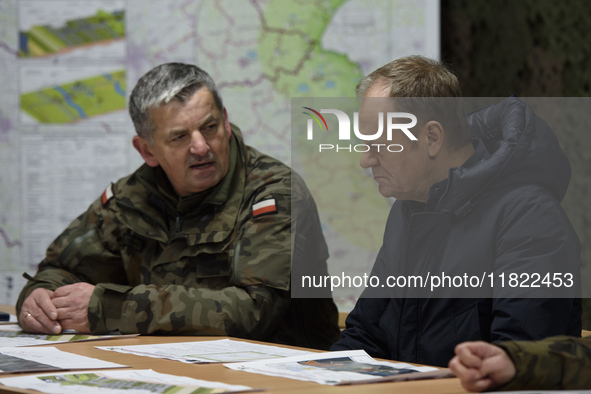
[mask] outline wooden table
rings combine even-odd
[[[225,339],[229,337],[163,336],[141,336],[134,338],[58,344],[53,346],[63,351],[131,366],[136,369],[151,369],[158,372],[232,384],[244,385],[256,388],[267,388],[266,393],[300,393],[304,394],[321,393],[361,393],[432,394],[465,393],[457,378],[401,382],[369,384],[349,386],[328,386],[315,383],[231,370],[220,364],[188,364],[170,360],[150,358],[96,349],[94,346],[111,346],[138,345]],[[0,393],[24,393],[39,394],[35,391],[15,389],[0,385]],[[14,313],[14,309],[8,309],[0,304],[0,310]],[[231,338],[235,340],[256,343],[265,343]],[[2,377],[17,376],[23,376],[19,375],[2,375]]]

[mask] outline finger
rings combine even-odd
[[[63,320],[70,319],[75,319],[78,314],[79,316],[79,312],[74,308],[70,306],[64,306],[66,307],[61,307],[57,309],[58,313],[59,319],[58,317],[58,322]]]
[[[501,373],[509,366],[505,363],[503,363],[503,359],[497,356],[486,359],[483,363],[482,370],[483,374],[488,375],[493,375]]]
[[[23,304],[20,317],[19,322],[24,330],[30,332],[54,333],[57,331],[58,333],[62,330],[57,323],[46,315],[45,311],[38,306],[33,295],[27,298]],[[57,316],[57,311],[55,313]]]
[[[74,330],[80,333],[90,334],[90,331],[88,325],[86,321],[83,322],[72,319],[65,319],[59,321],[63,329]]]
[[[484,391],[490,389],[493,382],[490,378],[485,378],[479,380],[475,382],[471,388],[471,391],[478,392]]]
[[[43,312],[49,319],[53,320],[57,319],[57,311],[55,306],[52,301],[48,292],[42,291],[44,292],[38,292],[33,294],[33,299],[35,303]]]
[[[455,351],[456,354],[464,365],[473,368],[480,368],[481,364],[481,358],[474,354],[473,347],[479,345],[472,343],[464,343],[456,346]]]
[[[462,362],[458,356],[456,356],[449,362],[449,366],[452,371],[462,382],[464,385],[464,382],[474,382],[481,378],[481,374],[478,370],[471,368],[467,368]]]
[[[59,314],[59,311],[65,309],[69,309],[76,300],[75,300],[68,296],[62,296],[60,297],[55,297],[52,301],[55,306],[57,310]],[[61,316],[59,316],[59,319],[64,318]]]
[[[506,383],[512,379],[515,374],[515,368],[513,363],[511,359],[504,353],[503,353],[486,360],[483,364],[483,372],[487,374],[491,379],[494,386],[499,386]]]
[[[46,315],[42,314],[37,317],[30,313],[26,313],[24,317],[21,319],[20,324],[24,331],[33,333],[54,334],[59,334],[61,331],[61,326],[56,322],[49,319]]]
[[[75,286],[73,285],[66,285],[61,287],[60,287],[54,291],[54,296],[57,297],[65,297],[69,295],[72,291],[72,286]]]
[[[73,321],[77,323],[84,324],[88,321],[87,313],[87,309],[64,308],[62,309],[58,309],[58,313],[61,318],[57,321],[61,323],[62,321],[69,320]]]

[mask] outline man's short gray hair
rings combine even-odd
[[[212,93],[215,103],[219,110],[223,112],[223,104],[213,80],[208,74],[197,66],[180,63],[166,63],[152,69],[139,79],[131,94],[129,104],[129,112],[137,134],[152,144],[155,130],[155,125],[149,114],[149,108],[157,108],[174,100],[186,103],[200,88],[205,87]]]

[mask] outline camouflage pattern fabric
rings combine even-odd
[[[239,130],[234,127],[230,149],[230,171],[215,188],[178,199],[162,169],[143,165],[136,172],[112,185],[113,197],[104,204],[100,197],[52,243],[34,279],[29,281],[20,296],[17,306],[18,311],[31,291],[39,287],[53,290],[61,286],[83,281],[96,285],[89,304],[88,319],[93,335],[119,330],[123,333],[200,335],[224,335],[326,349],[338,338],[337,311],[332,299],[292,300],[290,296],[290,276],[292,261],[291,207],[292,173],[287,166],[244,145]],[[307,239],[321,246],[301,245],[298,249],[314,251],[313,255],[304,253],[299,259],[326,267],[327,251],[312,197],[300,178],[293,174],[299,201],[308,201],[313,225],[304,226]],[[253,217],[253,204],[274,198],[276,212]]]
[[[501,389],[506,391],[519,390],[558,390],[591,389],[591,337],[580,338],[565,336],[556,336],[539,341],[514,341],[497,343],[497,345],[504,349],[513,361],[516,369],[516,377]]]

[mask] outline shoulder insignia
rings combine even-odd
[[[276,213],[277,212],[276,203],[274,198],[270,198],[259,202],[254,204],[252,207],[253,213],[253,218],[259,217],[260,216],[266,214]]]
[[[114,196],[113,189],[113,184],[111,183],[105,190],[103,193],[101,198],[103,206]]]

